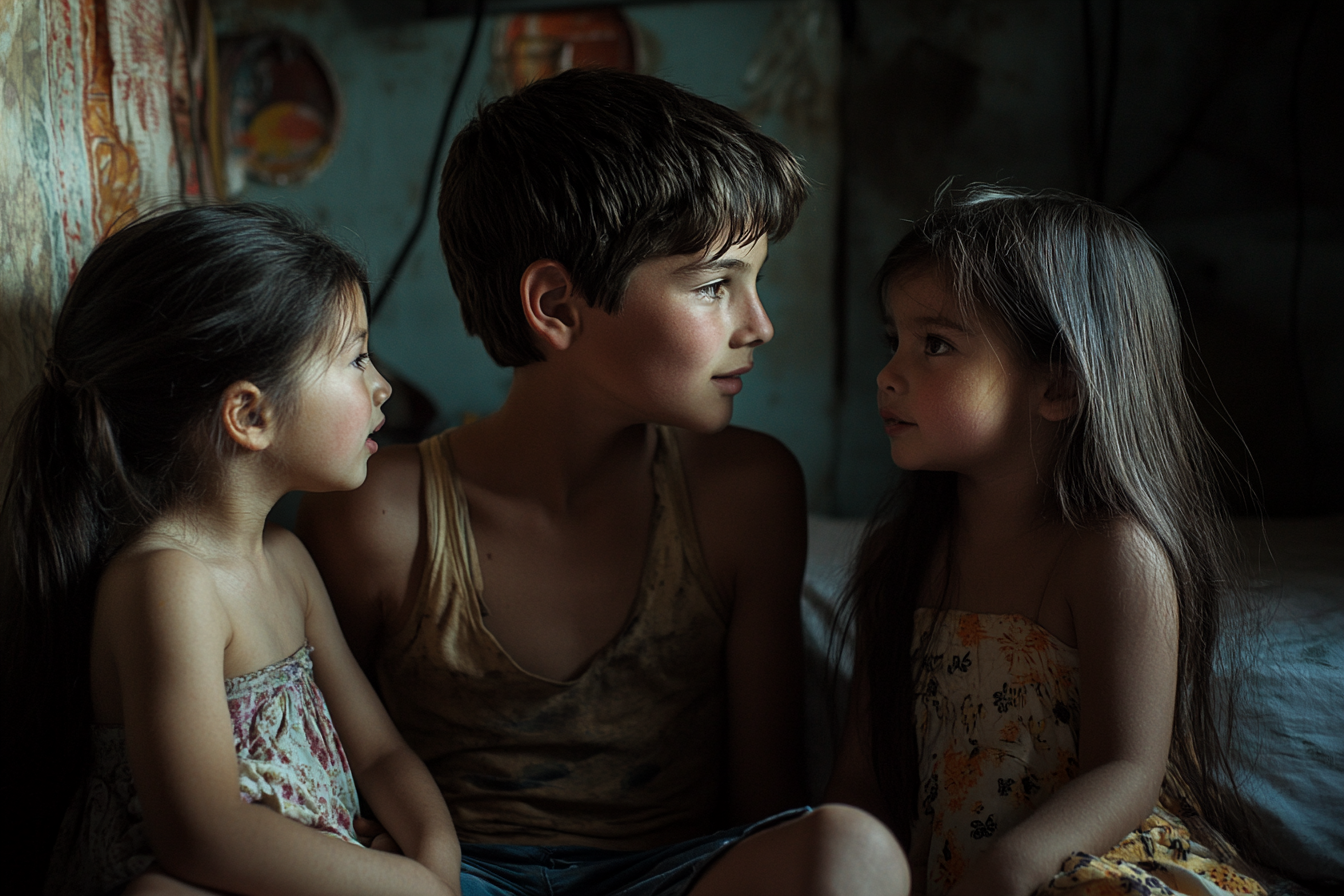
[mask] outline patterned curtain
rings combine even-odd
[[[206,0],[0,0],[0,427],[7,427],[15,408],[35,380],[49,339],[52,317],[77,269],[97,241],[137,214],[182,201],[217,196],[218,176],[210,149],[214,129],[214,34]]]

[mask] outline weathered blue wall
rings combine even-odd
[[[1077,190],[1128,209],[1166,251],[1183,288],[1200,410],[1221,445],[1269,513],[1286,514],[1344,510],[1344,188],[1338,174],[1344,59],[1332,49],[1344,32],[1344,4],[1303,0],[1123,0],[1119,5],[1114,114],[1103,184],[1089,181],[1083,9],[1092,8],[1098,109],[1106,76],[1112,3],[1041,0],[902,2],[860,0],[846,52],[844,163],[850,208],[846,254],[848,314],[845,389],[842,400],[836,506],[847,511],[870,506],[875,485],[890,467],[873,415],[874,375],[884,362],[868,279],[911,219],[926,209],[945,178]],[[1300,283],[1293,289],[1294,255],[1300,258]],[[1300,244],[1294,221],[1303,214]]]
[[[346,130],[328,167],[306,184],[283,188],[249,185],[244,197],[294,207],[355,247],[368,261],[375,290],[411,226],[424,179],[431,142],[469,31],[469,19],[457,18],[377,26],[364,24],[339,0],[322,0],[297,6],[268,3],[224,3],[219,8],[221,32],[281,25],[305,35],[331,63],[346,102]],[[835,228],[838,119],[832,97],[820,104],[831,117],[798,114],[794,104],[768,101],[780,91],[765,90],[765,102],[752,106],[763,128],[804,157],[808,176],[818,184],[792,234],[772,250],[760,290],[778,333],[772,343],[757,353],[758,363],[736,403],[735,423],[775,433],[803,463],[814,506],[831,506],[833,337],[830,303]],[[839,39],[832,12],[823,3],[718,2],[630,7],[628,14],[648,45],[652,72],[733,108],[747,109],[760,74],[797,76],[810,65],[815,89],[834,90],[838,83]],[[437,243],[437,228],[432,217],[373,328],[372,347],[380,362],[426,391],[438,406],[440,426],[459,423],[464,414],[487,414],[503,401],[511,373],[494,365],[476,340],[465,335]],[[494,18],[489,18],[467,79],[453,131],[467,120],[478,102],[493,98],[488,75]],[[759,52],[781,44],[762,39],[781,30],[811,42],[791,56]]]
[[[1090,191],[1082,0],[777,0],[629,6],[626,12],[648,38],[654,72],[750,114],[803,156],[817,188],[794,234],[773,250],[762,291],[778,329],[738,402],[737,422],[781,436],[804,463],[813,510],[865,514],[894,474],[874,408],[874,377],[884,360],[869,282],[882,257],[947,178]],[[1344,238],[1339,177],[1341,57],[1329,51],[1341,34],[1344,4],[1303,0],[1123,0],[1121,10],[1114,116],[1102,198],[1126,206],[1168,251],[1188,298],[1187,318],[1202,359],[1196,371],[1217,390],[1203,390],[1206,419],[1271,512],[1290,513],[1344,508]],[[380,26],[357,20],[341,0],[227,0],[218,7],[223,26],[284,24],[309,36],[331,60],[346,96],[348,127],[331,165],[313,183],[293,189],[250,188],[249,196],[301,208],[363,251],[377,281],[412,222],[431,138],[468,29],[464,18]],[[433,395],[444,425],[497,406],[510,381],[463,332],[430,226],[375,328],[375,348],[386,363]],[[829,112],[823,101],[807,115],[796,104],[751,106],[749,84],[781,76],[807,87],[806,68],[824,99],[841,97]],[[1105,81],[1110,4],[1094,2],[1095,72]],[[468,80],[459,123],[477,98],[488,99],[488,53],[481,53]],[[1300,173],[1304,234],[1298,242],[1296,172]],[[1290,288],[1295,255],[1302,260],[1296,298]]]

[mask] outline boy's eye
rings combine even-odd
[[[945,354],[952,349],[952,345],[940,337],[932,335],[926,336],[926,354],[934,356]]]
[[[900,340],[897,334],[888,332],[884,334],[883,339],[888,348],[893,354],[898,350]]]
[[[695,291],[697,295],[710,300],[716,300],[722,297],[725,280],[717,280],[698,287]]]
[[[371,355],[367,352],[363,352],[354,359],[352,363],[356,368],[362,370],[366,369]]]

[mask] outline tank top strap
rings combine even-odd
[[[733,604],[718,591],[710,574],[697,529],[678,440],[674,428],[660,424],[657,428],[658,442],[652,469],[655,492],[671,513],[689,572],[699,583],[705,599],[726,626],[731,616]]]
[[[451,428],[419,443],[426,514],[426,535],[429,548],[421,595],[445,594],[444,585],[449,582],[469,582],[474,596],[483,616],[488,613],[482,601],[483,580],[474,540],[471,536],[469,510],[456,469],[450,442]]]

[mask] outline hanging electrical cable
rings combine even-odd
[[[375,318],[391,291],[401,270],[414,247],[424,227],[437,178],[438,171],[452,116],[458,102],[465,78],[476,49],[478,35],[483,21],[486,0],[475,0],[472,23],[461,61],[440,121],[429,162],[419,208],[414,224],[370,304],[369,317],[371,321]]]

